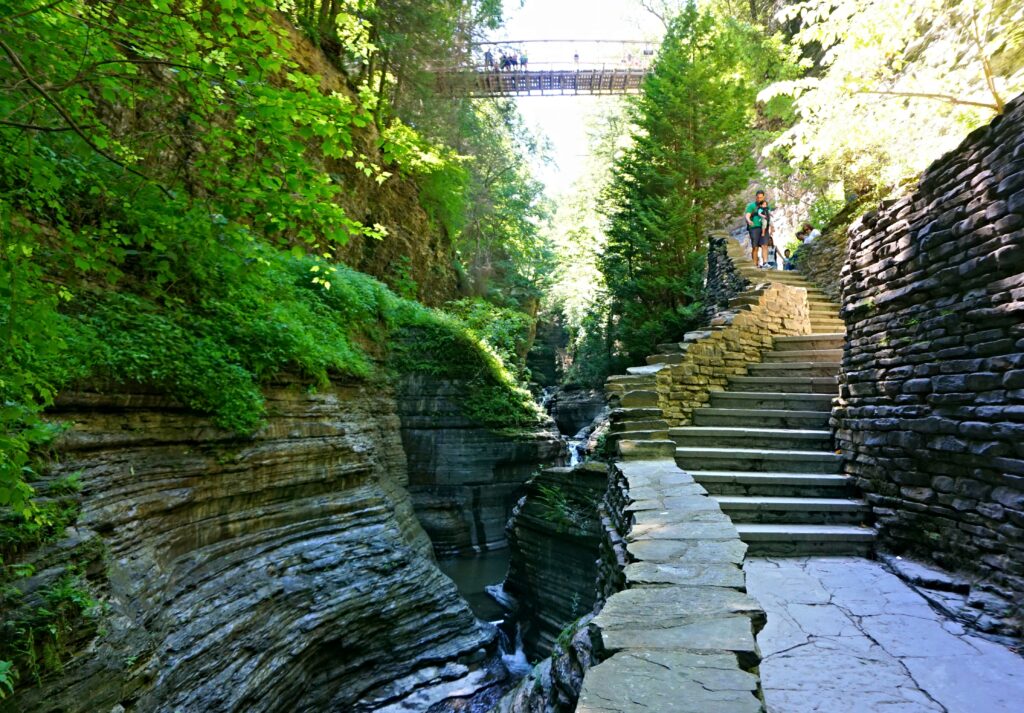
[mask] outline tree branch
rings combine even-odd
[[[960,99],[955,96],[935,93],[894,91],[876,90],[861,90],[857,93],[887,96],[917,98],[923,98],[946,102],[954,105],[975,106],[989,109],[999,113],[1001,108],[995,104]]]
[[[16,19],[27,16],[32,14],[50,9],[61,4],[66,0],[55,0],[55,1],[45,5],[29,9],[16,14],[7,16],[1,19],[4,23],[8,23]]]
[[[5,126],[43,132],[53,132],[74,131],[75,129],[71,127],[51,127],[4,120],[0,120],[0,126]]]
[[[125,164],[109,153],[100,148],[94,142],[77,123],[64,106],[54,99],[42,85],[32,77],[18,55],[2,40],[0,40],[0,47],[18,71],[36,92],[40,94],[55,110],[67,124],[70,129],[75,133],[95,152],[125,170],[155,185],[169,198],[174,198],[169,190],[143,173],[132,167]]]

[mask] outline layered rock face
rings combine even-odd
[[[405,489],[406,469],[394,399],[377,387],[339,385],[311,396],[294,385],[281,384],[267,390],[268,425],[252,439],[237,439],[160,397],[148,394],[69,394],[52,415],[75,425],[59,442],[60,473],[82,471],[82,508],[75,538],[97,533],[105,548],[105,571],[96,585],[105,607],[94,638],[65,664],[64,671],[0,704],[4,711],[109,711],[119,705],[128,711],[345,711],[424,710],[456,690],[463,694],[489,682],[484,660],[495,650],[494,631],[476,620],[452,583],[434,565],[429,541],[417,521]]]
[[[1020,635],[1024,617],[1019,605],[1024,598],[1024,145],[1024,99],[1018,98],[989,126],[974,132],[960,147],[931,166],[914,194],[886,203],[850,229],[848,261],[842,279],[848,342],[843,361],[842,402],[832,414],[848,470],[868,494],[885,542],[898,551],[910,550],[932,558],[944,566],[975,573],[969,602],[974,608],[972,617],[983,630]]]
[[[574,390],[559,390],[551,399],[549,403],[549,412],[557,427],[559,432],[567,436],[573,436],[592,424],[607,408],[606,398],[602,390],[582,389]]]
[[[531,658],[549,655],[562,630],[573,621],[592,612],[597,598],[598,559],[600,545],[604,532],[597,507],[603,498],[608,484],[607,470],[603,464],[588,464],[574,469],[564,468],[547,469],[532,479],[509,524],[511,555],[505,591],[516,599],[518,618],[522,630],[524,647]]]
[[[512,438],[501,436],[475,425],[464,416],[458,404],[466,386],[453,382],[413,377],[405,380],[400,387],[399,409],[402,442],[408,460],[409,490],[416,513],[439,555],[445,556],[506,546],[505,527],[525,483],[539,468],[552,464],[562,455],[563,445],[554,431],[541,431]]]

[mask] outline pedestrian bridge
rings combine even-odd
[[[644,78],[650,73],[650,69],[626,68],[610,69],[580,69],[525,71],[499,71],[495,69],[439,71],[435,73],[438,91],[442,96],[453,97],[553,96],[574,95],[618,95],[639,93]]]

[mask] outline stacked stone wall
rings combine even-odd
[[[848,260],[842,275],[843,313],[848,329],[840,396],[832,416],[848,470],[866,493],[877,518],[882,542],[894,549],[927,556],[943,566],[975,574],[970,599],[975,623],[984,630],[1020,635],[1024,593],[1024,98],[1017,98],[1002,117],[968,137],[961,146],[932,165],[913,194],[884,204],[850,228]]]
[[[693,411],[708,404],[712,392],[726,390],[729,376],[745,376],[750,364],[761,362],[764,353],[772,350],[774,338],[780,336],[810,334],[810,320],[805,289],[774,283],[748,291],[732,301],[734,309],[721,312],[712,319],[710,331],[689,333],[686,341],[680,343],[678,355],[658,355],[654,359],[665,356],[667,360],[676,361],[657,372],[658,407],[662,409],[665,418],[673,427],[692,424]]]
[[[730,301],[737,297],[751,286],[749,281],[743,277],[730,258],[727,249],[728,241],[732,239],[727,232],[713,232],[708,236],[707,269],[705,282],[704,299],[707,306],[706,316],[709,321],[720,311],[727,309]]]

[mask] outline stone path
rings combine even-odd
[[[769,713],[1019,713],[1024,710],[1024,658],[1005,647],[965,632],[963,627],[935,612],[921,596],[876,562],[854,557],[814,557],[787,559],[749,558],[745,565],[748,592],[759,601],[768,614],[767,624],[757,637],[762,656],[760,675]]]
[[[624,540],[631,560],[624,570],[626,589],[612,595],[593,622],[605,650],[613,655],[586,673],[576,713],[759,713],[756,646],[754,637],[765,616],[753,598],[744,593],[742,562],[745,548],[730,520],[700,485],[667,458],[660,460],[617,462],[617,486],[630,497],[625,513],[633,517],[633,526]]]

